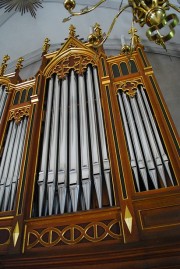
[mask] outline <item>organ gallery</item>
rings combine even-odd
[[[142,45],[136,38],[135,50],[130,53],[122,52],[116,56],[106,56],[103,47],[93,48],[88,42],[82,41],[76,34],[75,29],[72,25],[69,30],[69,35],[64,44],[56,51],[48,53],[49,44],[47,38],[44,44],[40,69],[33,78],[23,81],[20,76],[23,59],[19,59],[14,73],[6,74],[6,70],[8,57],[5,57],[1,66],[0,87],[0,258],[0,268],[138,268],[179,268],[180,264],[179,245],[180,233],[179,158],[179,144],[178,135],[160,90],[151,66],[148,61]]]

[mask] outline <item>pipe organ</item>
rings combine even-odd
[[[138,42],[132,55],[120,54],[116,56],[107,57],[102,47],[94,50],[88,42],[83,42],[76,36],[74,27],[71,26],[68,38],[58,51],[48,53],[49,46],[43,51],[41,67],[34,78],[23,81],[20,76],[20,67],[13,74],[0,76],[0,256],[0,268],[25,268],[49,268],[121,268],[178,268],[180,263],[179,246],[180,201],[179,196],[179,142],[177,133],[142,45]]]

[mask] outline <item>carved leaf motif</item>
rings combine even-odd
[[[25,106],[27,107],[23,107],[15,109],[9,111],[9,115],[8,119],[9,121],[13,119],[15,120],[16,124],[18,124],[24,116],[29,116],[30,112],[30,106]]]
[[[54,74],[52,73],[57,73],[57,74],[59,78],[63,78],[69,73],[70,69],[72,69],[78,74],[82,75],[85,71],[87,69],[87,65],[90,64],[95,65],[95,62],[90,57],[81,55],[77,55],[79,56],[70,56],[66,57],[52,70],[50,75]]]

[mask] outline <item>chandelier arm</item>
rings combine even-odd
[[[176,6],[169,2],[169,6],[175,10],[180,13],[180,8],[176,7]]]
[[[107,0],[100,0],[99,2],[90,8],[86,8],[80,12],[71,12],[73,11],[69,9],[68,11],[71,15],[72,16],[76,16],[83,15],[92,11],[98,7],[99,6]]]
[[[128,5],[125,6],[120,10],[119,11],[114,18],[107,33],[105,38],[103,38],[103,40],[97,45],[93,45],[93,47],[97,48],[101,46],[107,39],[111,33],[112,30],[115,24],[117,19],[123,11],[129,7],[130,7],[132,6],[128,4]]]

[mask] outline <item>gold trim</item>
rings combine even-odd
[[[117,168],[118,166],[118,158],[116,152],[116,145],[114,137],[115,134],[113,132],[112,121],[110,125],[111,127],[111,131],[114,144],[115,152],[116,160]],[[120,181],[121,190],[122,198],[123,200],[127,200],[128,199],[128,195],[126,185],[125,181],[124,183],[127,197],[125,199],[123,196],[123,190],[121,180]],[[114,122],[115,132],[117,135],[117,130],[115,122],[115,116],[114,118],[113,108],[112,110],[112,114]],[[107,86],[109,90],[109,94],[111,105],[112,108],[112,102],[111,98],[112,100],[110,93],[110,89],[109,85],[105,85],[105,89],[106,87]],[[110,119],[111,119],[111,115],[109,107],[109,101],[108,104],[108,110]],[[119,176],[119,179],[121,179],[121,177],[119,169],[117,169],[117,172]],[[122,170],[123,176],[124,178],[124,174],[123,167],[122,165]],[[119,143],[117,138],[118,149],[119,151]],[[120,155],[120,160],[122,164],[121,154],[118,155]],[[106,92],[106,97],[108,101],[108,97]]]
[[[17,222],[13,232],[13,240],[14,248],[16,246],[20,233],[18,220]]]
[[[5,217],[0,217],[0,222],[2,220],[13,219],[15,217],[13,216],[3,216]],[[6,210],[6,212],[7,212],[7,211]]]
[[[130,233],[132,233],[132,227],[133,219],[128,207],[127,208],[127,204],[125,210],[124,220]]]
[[[31,96],[30,95],[31,103],[32,104],[36,104],[39,100],[38,95],[36,94]]]
[[[66,244],[69,245],[73,245],[78,243],[85,239],[90,242],[98,242],[102,241],[108,236],[109,236],[113,239],[119,240],[120,239],[122,235],[121,230],[120,221],[116,219],[109,220],[109,221],[108,225],[103,222],[98,221],[96,222],[92,222],[88,224],[84,228],[77,224],[72,224],[67,226],[62,229],[60,228],[62,227],[50,227],[46,228],[39,233],[38,231],[33,229],[33,230],[28,231],[28,234],[27,249],[30,249],[34,247],[38,244],[40,244],[45,247],[53,247],[59,243],[61,241]],[[111,230],[114,225],[118,225],[119,229],[119,233],[115,233]],[[35,238],[36,236],[36,240],[30,244],[29,242],[31,233]],[[52,238],[52,234],[53,232],[57,234],[58,236],[53,242]],[[105,231],[99,235],[98,232],[98,227],[100,227]],[[44,241],[43,236],[48,233],[48,237],[47,241]],[[93,229],[93,235],[91,235],[87,232],[91,229]],[[80,233],[78,237],[76,236],[75,235],[76,230]],[[70,237],[67,237],[68,232],[70,233]]]
[[[102,82],[101,80],[102,85],[105,85],[105,87],[107,83],[108,85],[111,81],[110,80],[110,78],[104,79],[104,77],[102,77]]]

